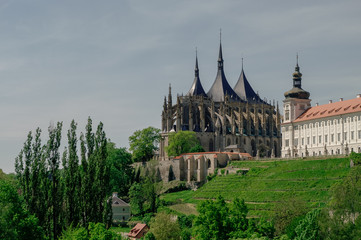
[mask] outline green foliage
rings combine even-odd
[[[205,152],[204,148],[199,144],[198,144],[194,146],[188,151],[192,153],[199,152]]]
[[[160,135],[160,129],[158,129],[153,127],[149,127],[142,130],[138,130],[134,132],[132,136],[129,137],[130,152],[131,150],[132,152],[132,156],[134,161],[137,162],[144,162],[150,160],[154,155],[154,151],[158,150],[158,144],[160,140],[161,136]]]
[[[181,131],[177,132],[174,132],[169,134],[169,140],[167,149],[168,156],[177,156],[183,153],[188,153],[194,147],[195,147],[200,144],[199,141],[196,136],[195,132],[191,131]]]
[[[158,200],[158,194],[156,190],[155,185],[149,178],[147,178],[141,183],[133,183],[129,191],[130,205],[131,203],[132,209],[131,207],[132,214],[137,215],[143,215],[147,212],[151,212],[152,213],[156,212]]]
[[[194,223],[193,234],[196,239],[228,239],[229,234],[231,227],[230,218],[228,217],[229,211],[224,200],[221,196],[218,196],[217,200],[215,201],[208,200],[200,204],[197,209],[200,215],[195,219]]]
[[[160,240],[180,239],[181,230],[179,225],[177,221],[170,215],[163,212],[160,213],[157,213],[155,217],[151,220],[150,225],[150,230],[149,232],[154,235],[155,239]]]
[[[96,133],[92,133],[92,122],[89,117],[86,129],[86,134],[81,134],[80,141],[81,165],[79,165],[78,148],[77,150],[78,141],[76,133],[77,125],[73,120],[68,131],[68,145],[62,155],[62,161],[63,169],[60,169],[60,154],[59,150],[61,142],[62,123],[58,122],[55,126],[50,126],[48,140],[44,146],[41,142],[41,131],[38,127],[34,135],[30,132],[19,155],[15,160],[15,165],[16,175],[27,209],[30,213],[35,215],[46,234],[50,238],[57,238],[63,229],[74,223],[75,224],[81,223],[85,226],[91,221],[108,223],[108,227],[111,220],[111,209],[107,201],[109,190],[109,167],[107,163],[107,142],[102,123],[99,124]]]
[[[83,227],[74,228],[70,226],[67,230],[63,231],[63,232],[59,239],[62,240],[118,240],[122,239],[121,236],[111,231],[106,229],[105,225],[101,223],[94,223],[90,222],[87,229]]]
[[[361,218],[359,214],[361,211],[361,166],[354,166],[344,180],[332,188],[332,200],[329,206],[322,211],[319,223],[321,231],[321,237],[324,239],[358,239],[361,234]]]
[[[275,212],[275,217],[274,217],[276,233],[278,235],[285,232],[286,230],[287,235],[292,239],[294,236],[294,228],[297,226],[300,219],[296,219],[303,216],[307,213],[307,208],[304,202],[301,200],[297,198],[291,197],[293,198],[285,199],[278,204],[276,205]],[[296,223],[292,221],[297,220]]]
[[[129,191],[129,195],[131,208],[132,214],[136,215],[140,215],[144,213],[144,209],[145,197],[142,191],[142,185],[139,183],[134,183],[131,187]]]
[[[127,152],[125,148],[116,148],[114,143],[108,141],[107,148],[108,155],[107,159],[110,169],[110,183],[111,189],[108,194],[110,194],[117,191],[119,196],[127,196],[134,177],[134,170],[131,164],[133,163],[132,159],[131,154]]]
[[[350,152],[352,153],[349,155],[349,159],[352,160],[353,160],[354,164],[357,165],[361,165],[361,153]]]
[[[296,235],[294,239],[297,240],[316,240],[320,239],[319,232],[318,219],[317,219],[320,212],[320,210],[319,209],[315,209],[306,214],[306,216],[299,223],[295,230]]]
[[[42,228],[38,225],[38,220],[35,216],[30,214],[23,206],[22,201],[15,188],[12,184],[4,180],[0,180],[0,239],[8,240],[17,239],[45,239],[44,233]]]

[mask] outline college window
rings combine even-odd
[[[328,141],[328,135],[325,135],[325,143],[329,142]]]
[[[285,146],[288,147],[289,145],[289,140],[287,140],[289,139],[285,140]]]
[[[310,137],[307,137],[307,143],[309,146],[310,142]]]
[[[331,141],[333,144],[334,140],[334,134],[331,134]]]
[[[337,134],[338,138],[337,136],[338,140],[339,142],[341,138],[341,134],[339,133]]]
[[[317,143],[316,142],[316,138],[317,137],[313,136],[313,144]]]
[[[361,130],[359,130],[358,133],[358,138],[361,139]]]
[[[285,120],[288,121],[289,119],[289,110],[285,110]]]
[[[351,131],[351,140],[355,139],[354,138],[354,131]]]
[[[298,144],[298,138],[295,138],[294,141],[294,145],[297,146]]]
[[[322,136],[320,134],[319,139],[319,144],[323,143],[322,142]]]
[[[344,140],[347,140],[347,132],[344,132]]]
[[[302,140],[302,145],[304,145],[304,138],[302,138],[302,139],[301,142]]]

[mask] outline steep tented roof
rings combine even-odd
[[[312,107],[308,109],[295,120],[292,122],[298,122],[316,119],[335,116],[340,115],[352,113],[361,111],[361,97],[356,97],[358,98],[348,100],[331,103]]]
[[[208,92],[207,94],[209,98],[210,98],[215,102],[221,102],[225,100],[225,95],[229,95],[231,100],[238,101],[242,100],[238,97],[238,96],[230,86],[225,76],[223,66],[222,47],[220,43],[219,53],[218,64],[218,69],[216,78],[211,88]]]
[[[194,96],[198,95],[207,96],[204,90],[200,81],[199,75],[198,60],[197,55],[196,58],[195,73],[195,77],[192,85],[188,93],[187,92],[187,96]]]
[[[234,88],[234,90],[242,100],[250,102],[263,102],[260,98],[255,92],[252,88],[247,79],[244,73],[243,67],[239,78]]]

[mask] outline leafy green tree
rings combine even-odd
[[[180,131],[178,132],[174,132],[169,134],[169,140],[167,149],[168,156],[177,156],[183,153],[191,152],[190,151],[190,150],[198,145],[200,145],[199,141],[196,136],[195,132],[191,131]]]
[[[81,206],[80,205],[80,182],[79,161],[77,153],[77,142],[78,142],[76,133],[77,125],[73,119],[67,134],[68,140],[68,147],[63,158],[64,190],[65,219],[67,225],[79,223],[80,219]]]
[[[160,129],[158,129],[153,127],[149,127],[142,130],[138,130],[133,133],[133,135],[129,137],[130,150],[132,153],[133,160],[136,162],[145,162],[153,158],[154,154],[154,151],[158,150],[158,144],[160,140],[161,136],[160,135]]]
[[[155,217],[151,220],[150,225],[150,230],[149,232],[155,236],[155,239],[160,240],[165,240],[180,239],[180,235],[181,231],[180,227],[177,221],[170,215],[163,212],[159,213],[157,213]]]
[[[244,232],[248,229],[248,218],[247,220],[248,209],[243,199],[241,201],[237,198],[235,198],[231,205],[229,210],[230,214],[231,230],[232,228],[233,232],[232,236],[237,238],[246,237],[247,235],[248,234]]]
[[[94,223],[90,222],[87,228],[82,227],[74,228],[71,226],[67,229],[63,231],[63,232],[59,239],[62,240],[114,240],[118,240],[122,239],[121,236],[111,231],[106,229],[105,225],[101,223]]]
[[[305,218],[301,220],[299,224],[296,228],[295,231],[296,235],[294,239],[297,240],[316,240],[320,239],[319,232],[318,219],[317,219],[320,212],[320,210],[319,209],[315,209],[306,214]]]
[[[46,239],[42,228],[38,225],[38,220],[35,216],[30,214],[27,209],[23,206],[22,201],[15,188],[10,182],[4,180],[0,180],[0,239],[8,240],[17,239]]]
[[[350,157],[349,155],[349,159],[353,161],[355,165],[361,165],[361,153],[359,153],[351,152]]]
[[[116,148],[114,143],[108,141],[107,148],[108,154],[107,161],[110,166],[110,181],[111,191],[108,193],[110,194],[113,192],[118,192],[119,196],[128,196],[129,189],[131,185],[134,178],[134,170],[131,164],[133,163],[131,154],[127,152],[125,148]]]
[[[322,211],[319,222],[321,238],[326,239],[358,239],[361,234],[361,218],[359,214],[361,211],[361,166],[355,166],[350,171],[347,177],[341,182],[333,186],[331,190],[332,194],[331,202],[329,207],[327,207]]]
[[[197,209],[199,214],[195,220],[193,230],[193,236],[197,239],[218,239],[216,240],[224,239],[228,239],[231,228],[231,224],[229,216],[229,211],[224,200],[222,196],[218,196],[217,200],[215,201],[208,200],[200,204]]]
[[[139,215],[144,213],[144,209],[145,197],[142,190],[142,185],[139,183],[134,183],[131,187],[129,192],[130,204],[132,206],[131,210],[133,215]]]
[[[49,179],[50,183],[49,188],[49,197],[48,201],[49,207],[48,213],[49,217],[52,236],[55,240],[61,232],[62,224],[61,214],[62,204],[62,188],[60,178],[60,173],[59,169],[60,159],[59,148],[61,143],[61,139],[62,123],[58,122],[56,127],[49,126],[49,139],[47,143],[46,155],[47,161],[49,168]]]
[[[193,153],[194,152],[205,152],[204,148],[199,144],[195,145],[195,146],[191,148],[189,152]]]

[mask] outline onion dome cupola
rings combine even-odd
[[[243,101],[251,102],[264,102],[260,98],[255,92],[249,83],[245,75],[243,68],[243,57],[242,59],[242,70],[239,78],[234,88],[234,90]]]
[[[187,94],[187,96],[207,96],[204,90],[200,81],[199,75],[198,60],[197,53],[196,55],[195,72],[195,77],[192,85],[190,89]]]
[[[222,46],[220,42],[220,44],[218,62],[218,69],[216,78],[211,88],[208,92],[207,94],[209,98],[210,98],[215,102],[222,102],[225,100],[225,96],[228,95],[230,100],[235,101],[242,101],[239,97],[234,91],[229,84],[225,76],[223,66]]]
[[[293,74],[293,88],[290,90],[284,93],[284,95],[286,99],[290,98],[305,99],[309,99],[310,95],[310,93],[302,89],[301,84],[302,77],[302,73],[299,72],[300,68],[298,64],[298,55],[297,58],[297,63],[295,68],[295,72]]]

